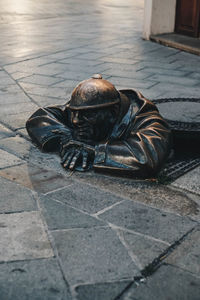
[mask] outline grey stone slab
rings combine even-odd
[[[122,80],[126,82],[127,79],[127,85],[132,85],[133,88],[134,84],[135,79],[136,80],[140,80],[142,84],[143,82],[144,88],[147,87],[143,81],[143,79],[145,79],[149,78],[151,81],[151,73],[146,72],[145,74],[143,71],[143,73],[139,71],[137,72],[134,70],[128,70],[130,71],[124,70],[118,70],[118,71],[113,73],[113,71],[107,70],[103,73],[107,76],[112,76],[111,79],[109,77],[109,81],[110,80],[115,80],[115,77],[120,77],[124,79]],[[114,79],[113,77],[114,75]]]
[[[31,141],[31,140],[28,134],[26,129],[24,128],[20,129],[17,129],[16,132],[17,135],[26,139],[27,140]]]
[[[2,141],[1,140],[1,145],[0,147],[4,150],[17,156],[25,160],[26,159],[28,159],[31,148],[33,147],[31,143],[23,138],[18,136],[14,137],[6,138]]]
[[[20,212],[21,211],[30,211],[37,210],[37,207],[36,202],[31,191],[8,180],[2,177],[0,177],[0,195],[1,193],[0,202],[0,213]]]
[[[76,286],[77,299],[80,300],[86,299],[89,300],[109,300],[114,299],[132,282],[130,281],[118,281],[120,282],[115,282],[101,283],[91,284],[81,285],[77,287]]]
[[[57,88],[66,88],[68,93],[69,90],[70,91],[72,92],[74,88],[78,85],[80,81],[79,80],[67,79],[68,80],[64,79],[66,80],[59,80],[61,81],[57,83],[52,86],[52,87]]]
[[[73,71],[69,71],[61,73],[55,76],[58,78],[61,78],[71,80],[77,81],[75,80],[81,81],[91,77],[93,74],[92,75],[89,71],[88,73],[86,68],[86,71],[79,72]]]
[[[18,92],[14,92],[10,93],[11,92],[5,93],[6,94],[0,96],[0,105],[7,105],[7,103],[10,107],[10,104],[15,104],[14,106],[19,103],[23,103],[23,105],[30,103],[30,98],[26,95],[20,91],[21,92],[16,91]]]
[[[3,115],[1,116],[1,120],[7,125],[13,129],[24,128],[25,126],[25,124],[28,119],[34,111],[34,109],[31,114],[31,112],[21,113],[9,115]]]
[[[24,82],[36,84],[41,85],[45,85],[49,86],[60,81],[58,78],[48,76],[36,75],[32,75],[21,79],[19,79],[19,82]]]
[[[109,79],[110,83],[111,82],[117,87],[119,86],[125,89],[128,88],[132,88],[136,89],[143,88],[149,88],[155,85],[155,81],[148,79],[150,78],[143,80],[138,80],[134,78],[133,79],[122,77],[117,77],[111,76]]]
[[[21,103],[14,103],[16,104],[11,103],[6,105],[4,104],[0,104],[0,115],[9,115],[21,113],[34,111],[38,109],[38,106],[30,102],[31,103],[25,103],[27,104]]]
[[[31,96],[38,105],[42,107],[46,106],[55,105],[61,105],[65,103],[66,103],[67,99],[70,99],[71,93],[70,94],[65,96],[66,97],[61,98],[53,97],[44,96],[36,95],[31,95]]]
[[[84,60],[86,59],[82,58],[81,59],[82,55],[87,56],[89,56],[91,52],[86,52],[88,53],[79,53],[78,56],[71,58],[70,58],[59,60],[59,63],[63,63],[67,64],[67,67],[71,65],[72,66],[77,65],[83,67],[91,67],[89,66],[95,67],[95,66],[103,64],[103,62],[98,60]],[[103,55],[105,54],[99,54],[98,52],[95,54]],[[80,58],[78,57],[81,56]],[[87,72],[87,69],[86,70]]]
[[[15,78],[13,79],[18,80],[32,75],[32,73],[30,72],[20,72],[16,71],[18,72],[12,73],[12,78]]]
[[[137,265],[140,269],[144,269],[146,267],[162,254],[169,246],[169,244],[168,243],[164,243],[151,238],[152,237],[145,236],[141,234],[125,231],[127,230],[122,230],[118,228],[114,228],[117,232],[120,239],[126,247],[129,252],[129,253]]]
[[[50,199],[46,198],[42,197],[44,198],[41,198],[41,203],[43,208],[43,212],[48,226],[50,230],[60,229],[81,228],[87,228],[106,225],[105,224],[105,223],[87,214],[73,208],[68,205],[61,203],[63,202],[54,201]]]
[[[17,135],[16,134],[16,133],[10,130],[4,126],[0,124],[0,139],[6,138],[9,137]]]
[[[46,300],[70,300],[72,299],[67,286],[63,279],[63,277],[58,264],[55,259],[42,259],[30,261],[16,262],[0,264],[0,282],[1,300],[25,300],[29,299],[33,300],[37,300],[41,299]]]
[[[50,87],[39,85],[29,83],[21,82],[20,81],[20,85],[31,97],[32,93],[34,95],[39,95],[49,97],[65,98],[67,94],[67,93],[71,91],[71,87],[69,91],[68,92],[67,86],[64,88],[53,86],[55,87]],[[33,113],[37,108],[37,106],[34,110],[33,108]]]
[[[123,295],[118,300],[128,300],[132,299],[137,300],[148,300],[150,299],[155,300],[159,299],[166,300],[170,299],[183,300],[199,300],[200,288],[200,278],[194,276],[190,273],[177,268],[171,266],[163,265],[154,273],[151,277],[147,278],[147,282],[139,285],[140,286],[133,285],[129,290],[125,291]]]
[[[186,76],[186,74],[190,73],[186,71],[176,70],[166,69],[161,67],[159,68],[158,66],[154,67],[151,67],[147,66],[137,72],[141,73],[145,73],[156,74],[156,75],[158,74],[163,75],[172,76],[172,80],[174,76],[183,77],[181,76]]]
[[[172,76],[162,75],[160,74],[152,75],[151,78],[152,81],[160,82],[171,83],[178,85],[186,85],[191,86],[191,87],[199,84],[199,80],[191,78],[188,77],[190,76],[184,77],[173,76],[173,71],[171,75]]]
[[[58,191],[53,192],[48,194],[49,199],[57,200],[70,205],[71,206],[75,208],[77,208],[89,213],[95,213],[113,205],[124,200],[124,199],[115,195],[114,195],[108,191],[105,191],[97,188],[88,184],[86,184],[79,182],[75,182],[68,187],[67,187]]]
[[[155,87],[155,90],[162,91],[165,93],[165,98],[170,97],[177,97],[180,95],[182,95],[184,97],[199,97],[200,88],[197,86],[195,86],[195,87],[189,84],[188,86],[187,84],[183,85],[174,83],[163,82],[159,82]]]
[[[199,276],[200,276],[200,227],[198,227],[198,228],[188,235],[184,241],[169,255],[165,261],[167,263],[177,266],[182,269],[186,270]]]
[[[7,168],[2,170],[0,170],[0,176],[1,176],[8,179],[20,184],[28,188],[40,193],[47,193],[64,187],[70,184],[71,184],[72,180],[70,177],[64,176],[61,174],[51,170],[43,168],[39,166],[29,163],[28,164],[24,164],[19,166]]]
[[[87,60],[95,60],[100,58],[104,56],[104,54],[102,53],[91,51],[91,52],[80,54],[79,54],[75,57]]]
[[[22,92],[18,85],[16,85],[13,81],[13,84],[11,85],[6,85],[2,87],[0,87],[0,97],[4,96],[8,94],[21,93],[22,95]]]
[[[0,241],[1,246],[0,251],[0,262],[31,259],[52,257],[54,255],[49,241],[39,212],[34,211],[32,212],[27,212],[7,214],[1,214]]]
[[[66,171],[67,170],[63,168],[60,163],[60,156],[54,153],[47,153],[41,152],[38,148],[34,147],[32,147],[29,154],[28,161],[30,163],[37,165],[42,168],[52,170],[61,174],[62,174],[67,177],[71,177],[71,173]]]
[[[98,187],[113,194],[118,197],[127,198],[131,200],[149,205],[154,207],[162,209],[169,212],[173,212],[182,215],[192,215],[194,216],[199,214],[199,196],[191,192],[173,187],[172,185],[168,186],[156,183],[151,180],[135,180],[127,178],[107,176],[106,175],[90,172],[86,173],[74,173],[73,178],[78,180],[82,182],[88,183],[96,188]]]
[[[8,152],[1,149],[0,150],[0,169],[1,169],[15,165],[18,165],[23,163],[24,161],[16,156],[12,154],[8,153]]]
[[[186,217],[182,217],[156,209],[128,200],[124,202],[119,204],[97,216],[101,219],[108,222],[118,226],[124,228],[130,229],[135,231],[167,242],[172,243],[179,239],[190,230],[196,226],[196,222],[192,221]]]
[[[59,255],[62,262],[62,267],[65,275],[70,285],[76,285],[86,283],[91,283],[122,280],[134,278],[133,277],[140,274],[138,269],[132,261],[127,251],[121,243],[115,233],[110,228],[104,227],[96,227],[98,228],[78,229],[52,232]]]
[[[199,180],[200,176],[200,167],[198,167],[193,170],[192,170],[184,175],[180,177],[172,183],[173,186],[190,191],[199,195],[200,195],[200,184]]]
[[[123,64],[123,63],[127,64],[131,64],[132,65],[138,62],[138,60],[137,60],[126,58],[125,54],[124,57],[120,58],[119,57],[105,56],[102,58],[100,58],[101,61],[106,62],[115,63],[119,63]]]

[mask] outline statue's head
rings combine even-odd
[[[106,80],[102,79],[101,75],[97,74],[91,78],[83,81],[73,90],[71,98],[69,105],[69,109],[71,110],[71,121],[73,125],[74,129],[75,138],[78,140],[88,142],[97,142],[102,141],[107,138],[115,123],[117,119],[119,109],[120,99],[120,94],[112,84]]]

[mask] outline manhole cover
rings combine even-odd
[[[166,119],[170,127],[175,134],[175,135],[185,137],[190,140],[191,139],[196,138],[200,140],[200,99],[194,98],[168,98],[164,99],[158,99],[151,102],[155,103],[164,119]]]
[[[168,123],[172,131],[174,144],[175,154],[174,158],[169,162],[165,164],[158,177],[163,181],[170,182],[185,174],[187,172],[200,165],[200,151],[198,146],[200,142],[200,99],[194,98],[168,98],[164,99],[159,99],[152,101],[158,108],[160,113],[163,117]]]

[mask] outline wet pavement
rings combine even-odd
[[[0,300],[21,299],[109,300],[120,299],[199,299],[200,289],[200,210],[200,166],[194,169],[167,185],[159,184],[152,180],[136,180],[102,175],[91,172],[85,173],[68,173],[63,170],[58,156],[40,152],[30,141],[25,129],[25,121],[40,106],[65,103],[76,84],[96,73],[100,73],[119,88],[134,88],[139,90],[147,97],[153,100],[168,97],[199,97],[200,89],[200,57],[154,43],[142,40],[143,1],[102,0],[98,1],[86,0],[64,1],[2,0],[0,6],[0,194]]]

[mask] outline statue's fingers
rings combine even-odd
[[[69,168],[70,170],[74,170],[75,167],[81,154],[81,151],[78,151],[73,157],[70,163]]]
[[[85,151],[84,150],[82,157],[82,168],[85,169],[87,168],[88,164],[88,153]]]
[[[72,152],[72,154],[71,152],[65,161],[63,165],[64,168],[68,168],[70,164],[72,159],[74,156],[74,152]]]
[[[62,154],[64,155],[60,157],[62,157],[61,164],[65,164],[64,163],[67,159],[71,152],[70,151],[66,151]]]

